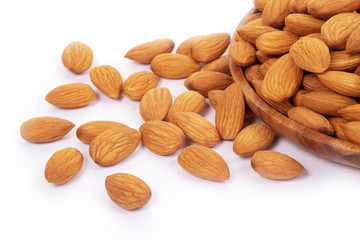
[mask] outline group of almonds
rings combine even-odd
[[[360,0],[254,0],[254,5],[258,11],[248,17],[246,25],[237,28],[236,42],[229,47],[229,55],[236,64],[245,68],[245,77],[260,97],[275,109],[297,122],[321,133],[331,136],[335,135],[339,139],[360,144],[360,105],[358,101],[360,94],[360,13]]]

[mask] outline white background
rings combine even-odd
[[[141,70],[150,70],[148,65],[140,65],[123,58],[127,50],[140,43],[163,37],[173,38],[177,46],[184,40],[195,35],[219,32],[233,33],[239,21],[252,6],[252,0],[195,1],[163,1],[159,0],[145,1],[38,1],[0,1],[0,64],[1,100],[0,173],[1,195],[0,199],[1,239],[212,239],[359,239],[360,193],[360,170],[333,163],[307,152],[282,138],[278,138],[270,148],[289,155],[299,161],[307,169],[307,173],[291,181],[275,181],[263,178],[250,168],[250,158],[240,158],[232,152],[232,142],[224,141],[214,148],[228,163],[232,178],[224,183],[211,182],[194,177],[183,170],[177,163],[177,153],[167,157],[161,157],[151,153],[142,145],[128,158],[119,164],[105,168],[94,164],[88,153],[88,146],[78,141],[75,136],[76,127],[62,140],[45,144],[31,144],[20,138],[19,129],[22,122],[32,117],[49,115],[69,119],[78,126],[90,120],[113,120],[122,122],[138,129],[143,122],[138,113],[138,103],[124,97],[119,100],[109,99],[98,91],[96,101],[87,107],[71,110],[58,109],[44,101],[45,94],[58,85],[77,82],[90,83],[87,72],[81,75],[74,75],[64,68],[61,61],[61,52],[67,44],[76,40],[85,42],[94,50],[94,65],[109,64],[117,68],[125,79],[131,74]],[[105,176],[117,172],[129,172],[141,178],[152,188],[152,198],[146,206],[136,211],[127,211],[117,206],[108,198],[104,185]],[[55,151],[68,146],[76,147],[84,154],[84,166],[76,178],[61,187],[47,183],[43,175],[44,167],[48,159]],[[161,79],[159,86],[165,86],[170,88],[174,98],[184,91],[183,80],[173,80]],[[214,123],[214,111],[210,106],[201,113]]]

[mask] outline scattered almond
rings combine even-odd
[[[360,104],[353,104],[355,105],[351,105],[339,110],[338,113],[347,121],[360,121]]]
[[[285,18],[290,14],[290,0],[269,0],[267,4],[266,4],[262,13],[262,16],[263,24],[269,26],[276,28],[280,28],[284,26],[285,22]]]
[[[109,97],[117,99],[121,96],[122,86],[122,82],[123,82],[122,78],[120,74],[116,69],[111,66],[107,65],[102,65],[91,69],[90,74],[90,78],[93,84],[102,92]]]
[[[271,32],[265,33],[258,37],[256,41],[256,45],[257,49],[261,51],[263,53],[269,55],[279,55],[288,53],[290,48],[299,38],[300,37],[291,32],[287,31],[275,31]]]
[[[327,71],[325,72],[317,75],[320,80],[325,86],[334,91],[343,95],[353,97],[360,97],[360,76],[353,73],[351,73],[340,71]]]
[[[360,2],[357,0],[330,0],[332,1],[326,0],[311,0],[308,4],[307,6],[309,14],[315,17],[323,19],[327,19],[337,14],[345,12],[351,12],[355,11],[360,8]]]
[[[292,32],[300,36],[304,36],[315,33],[320,33],[321,31],[321,27],[326,22],[320,19],[319,19],[307,14],[295,13],[296,14],[291,14],[286,17],[285,22],[286,27]]]
[[[279,58],[271,58],[269,59],[263,63],[260,67],[260,71],[262,76],[265,76],[268,70]],[[262,78],[258,79],[258,80],[262,80],[260,79]]]
[[[257,19],[261,19],[262,15],[262,13],[261,12],[257,12],[257,13],[252,14],[245,20],[248,22],[250,22]]]
[[[160,87],[162,88],[154,88],[150,90],[145,94],[141,100],[139,110],[140,108],[140,114],[144,120],[144,121],[159,120],[163,120],[167,115],[170,107],[172,103],[172,97],[169,89],[164,87]]]
[[[279,31],[275,28],[271,28],[273,27],[263,25],[262,19],[258,19],[248,23],[242,27],[238,29],[237,28],[237,33],[238,33],[240,37],[254,45],[255,45],[256,39],[260,36],[265,33],[275,31]]]
[[[312,1],[310,0],[291,0],[290,3],[290,11],[293,13],[307,13],[307,6],[308,2]]]
[[[228,75],[231,75],[229,67],[229,56],[227,55],[225,55],[221,57],[217,59],[216,59],[209,63],[205,65],[201,68],[201,71],[211,71],[220,72],[224,73]]]
[[[189,56],[187,57],[192,57],[191,53],[191,49],[193,45],[204,37],[204,35],[199,35],[190,38],[182,42],[179,46],[176,51],[177,54],[183,54]]]
[[[128,77],[124,83],[122,88],[123,90],[124,95],[130,99],[135,100],[141,100],[145,93],[150,90],[157,87],[159,79],[156,75],[151,72],[143,71],[132,74]]]
[[[277,57],[276,56],[268,55],[264,53],[263,52],[258,50],[256,53],[257,59],[262,63],[263,63],[270,59],[271,58]]]
[[[220,57],[226,50],[227,49],[230,42],[230,35],[227,33],[215,33],[203,37],[200,40],[193,43],[191,50],[191,54],[194,59],[200,62],[210,62]]]
[[[263,80],[263,75],[260,69],[261,67],[261,65],[259,64],[255,64],[246,68],[244,73],[245,77],[250,84],[255,80]]]
[[[330,89],[325,86],[325,85],[321,83],[320,79],[318,78],[316,74],[308,74],[304,76],[303,80],[301,85],[304,90],[311,91],[321,90],[326,91]]]
[[[253,2],[255,7],[260,11],[263,11],[265,6],[269,0],[254,0]]]
[[[345,137],[345,135],[343,131],[342,125],[348,122],[343,118],[341,117],[331,117],[328,119],[334,129],[335,133],[335,136],[339,139],[347,141],[349,141],[347,137]]]
[[[331,51],[330,54],[330,59],[331,57],[330,64],[328,70],[333,71],[351,71],[356,69],[360,64],[360,53],[353,54],[349,54],[345,51]]]
[[[208,92],[208,96],[210,105],[216,110],[216,107],[219,100],[223,94],[225,92],[222,90],[212,90]]]
[[[234,63],[240,66],[245,67],[253,64],[256,60],[256,51],[253,45],[252,46],[249,42],[243,41],[239,41],[231,44],[228,50],[228,52],[229,56]]]
[[[65,67],[71,71],[78,74],[83,72],[90,68],[92,64],[93,58],[93,53],[90,47],[83,43],[79,42],[71,42],[64,50],[62,56],[62,60]]]
[[[346,52],[350,54],[359,53],[360,53],[360,26],[358,26],[350,35],[346,43]]]
[[[360,121],[352,121],[354,122],[349,122],[342,125],[343,131],[346,138],[352,142],[359,144],[360,144]]]

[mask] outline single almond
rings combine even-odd
[[[94,91],[88,84],[82,83],[70,83],[72,84],[67,84],[57,87],[52,90],[46,95],[45,100],[51,104],[61,108],[74,108],[81,107],[85,106],[89,104],[94,100],[96,95]]]
[[[226,74],[218,72],[210,71],[202,71],[194,73],[185,80],[184,84],[187,89],[196,91],[203,95],[204,97],[208,97],[208,92],[212,90],[223,90],[233,83],[233,81],[232,77]]]
[[[273,101],[278,102],[282,102],[290,98],[295,94],[298,89],[300,85],[302,80],[303,72],[295,63],[293,59],[290,54],[286,54],[279,58],[269,69],[264,77],[264,81],[262,87],[262,94],[267,98]]]
[[[354,104],[339,110],[338,113],[347,121],[360,121],[360,104]]]
[[[311,0],[308,4],[307,6],[309,14],[315,17],[323,19],[328,19],[333,16],[340,13],[347,12],[351,12],[355,11],[360,8],[360,2],[357,0],[330,0],[332,1],[326,0]]]
[[[324,39],[326,44],[332,49],[342,50],[345,49],[346,43],[349,37],[353,32],[356,28],[360,26],[360,14],[352,12],[354,13],[341,13],[336,15],[332,17],[323,25],[321,29],[321,33]]]
[[[191,174],[200,178],[216,181],[227,181],[230,177],[229,169],[223,158],[217,153],[209,148],[203,146],[197,145],[192,145],[187,147],[179,154],[178,158],[178,162],[181,167],[185,170]]]
[[[55,117],[37,117],[28,120],[22,123],[20,130],[21,135],[25,140],[30,142],[37,143],[49,142],[54,141],[60,139],[66,135],[75,125],[71,122],[67,120]]]
[[[76,135],[79,140],[87,144],[88,144],[98,135],[103,132],[113,128],[123,127],[127,127],[126,125],[118,122],[110,121],[92,121],[84,124],[77,128]]]
[[[271,58],[269,59],[263,63],[260,67],[260,71],[263,77],[264,76],[265,76],[270,67],[280,58]],[[262,79],[257,79],[260,80]]]
[[[330,54],[330,59],[331,57],[330,64],[328,70],[335,71],[351,71],[356,69],[360,64],[360,53],[350,54],[345,51],[331,51]]]
[[[126,173],[116,173],[106,177],[105,184],[106,190],[111,200],[119,206],[128,210],[136,209],[141,207],[148,203],[151,197],[151,191],[148,185],[144,181],[137,177],[133,175]]]
[[[291,109],[290,109],[287,114],[289,118],[311,129],[324,134],[327,135],[331,136],[334,134],[334,130],[331,124],[330,123],[324,116],[309,109],[304,107],[295,107]]]
[[[122,87],[124,95],[130,99],[135,100],[141,100],[145,93],[150,90],[157,87],[159,79],[156,75],[151,72],[146,71],[142,71],[133,74],[128,77],[123,84],[123,87]]]
[[[106,166],[113,165],[120,162],[130,155],[137,147],[139,143],[141,138],[141,134],[136,130],[131,128],[121,127],[119,128],[113,128],[99,134],[92,140],[90,144],[89,151],[90,155],[94,162],[102,166]]]
[[[251,14],[246,20],[247,23],[257,19],[260,19],[262,17],[262,13],[260,12],[256,12],[258,13]]]
[[[220,141],[220,137],[218,132],[211,122],[210,122],[199,114],[192,112],[177,112],[174,117],[174,123],[184,131],[185,135],[189,137],[191,140],[200,145],[208,147],[213,147],[217,145]]]
[[[308,108],[314,111],[325,115],[336,116],[340,115],[338,112],[339,110],[351,105],[357,104],[356,100],[352,98],[348,97],[329,91],[314,91],[309,93],[302,95],[302,100],[303,106]]]
[[[350,54],[359,53],[360,53],[360,26],[358,26],[350,35],[346,43],[346,52]]]
[[[264,177],[277,180],[284,180],[291,179],[305,172],[306,172],[305,168],[299,163],[294,159],[284,154],[275,151],[267,150],[265,151],[259,151],[254,154],[251,160],[251,166],[256,172]]]
[[[246,41],[251,43],[251,44],[255,45],[256,39],[263,34],[269,32],[278,31],[277,29],[272,27],[263,25],[262,19],[257,19],[255,20],[250,22],[246,24],[242,27],[238,29],[237,28],[237,32],[242,39]]]
[[[244,74],[247,81],[248,81],[251,85],[254,80],[263,80],[264,77],[260,69],[261,69],[261,65],[259,64],[255,64],[246,68]]]
[[[227,33],[215,33],[203,37],[203,38],[198,41],[197,41],[192,45],[191,52],[192,58],[200,62],[210,62],[218,58],[223,55],[223,54],[226,50],[227,49],[230,42],[230,35]]]
[[[46,180],[50,183],[59,184],[63,184],[68,182],[74,178],[82,168],[83,161],[83,157],[80,151],[75,148],[68,147],[60,150],[56,152],[51,156],[46,165],[45,170],[45,176]]]
[[[71,71],[78,74],[83,72],[90,68],[92,64],[93,58],[93,53],[90,47],[83,43],[79,42],[72,42],[65,48],[62,54],[62,61],[65,67]]]
[[[180,44],[176,51],[177,54],[183,54],[189,56],[187,57],[192,57],[191,53],[191,49],[193,45],[204,37],[204,35],[200,35],[192,37],[188,39],[187,39]]]
[[[228,75],[231,75],[229,67],[229,56],[227,55],[225,55],[221,57],[217,59],[216,59],[209,63],[205,65],[201,68],[201,71],[211,71],[220,72],[224,73]]]
[[[187,77],[201,68],[201,66],[198,62],[187,56],[182,54],[177,54],[165,53],[159,55],[155,57],[151,63],[151,69],[157,76],[166,78],[171,79],[178,79]]]
[[[343,131],[346,138],[352,142],[359,144],[360,144],[360,121],[352,121],[354,122],[349,122],[342,125]]]
[[[307,13],[307,6],[308,2],[312,1],[310,0],[291,0],[290,3],[290,11],[293,13]]]
[[[123,82],[122,77],[118,71],[114,68],[112,66],[106,65],[102,65],[91,69],[90,74],[90,78],[93,84],[102,92],[109,97],[117,99],[121,96],[122,88],[122,84]]]
[[[348,122],[343,118],[341,117],[331,117],[328,119],[334,129],[335,133],[335,136],[339,139],[347,141],[349,141],[348,139],[345,135],[343,131],[342,125]]]
[[[248,66],[252,65],[256,60],[256,50],[253,45],[248,42],[244,41],[239,41],[231,44],[228,50],[229,57],[230,57],[233,62],[239,66],[245,67]]]
[[[225,92],[222,90],[212,90],[208,92],[208,96],[210,105],[216,110],[217,104],[219,101],[219,100],[223,94]]]
[[[273,32],[269,32],[262,35],[258,37],[256,41],[256,45],[257,49],[264,53],[268,55],[280,55],[288,53],[291,46],[298,40],[299,40],[299,36],[291,32],[287,31],[275,31]]]
[[[290,54],[293,59],[298,66],[304,70],[315,73],[321,73],[328,69],[330,62],[330,52],[326,44],[322,41],[316,38],[303,37],[291,46],[290,50]]]
[[[262,63],[263,63],[270,59],[271,58],[278,57],[276,56],[266,54],[261,51],[258,50],[256,53],[257,59]]]
[[[183,131],[179,127],[174,124],[168,122],[158,121],[149,121],[145,123],[141,126],[139,130],[141,134],[141,138],[144,145],[152,152],[159,155],[169,155],[177,151],[184,145],[185,141],[185,136]]]
[[[144,121],[159,120],[163,120],[167,115],[170,107],[172,103],[172,97],[169,89],[164,87],[159,87],[161,88],[154,88],[150,90],[145,94],[141,100],[139,110],[140,108],[140,114],[144,120]]]
[[[199,113],[204,107],[206,103],[204,96],[199,93],[195,91],[190,90],[185,92],[181,94],[175,99],[168,112],[168,121],[174,123],[174,115],[178,112],[192,112]]]
[[[323,20],[319,19],[307,14],[296,13],[294,14],[290,14],[286,17],[285,22],[285,26],[292,32],[300,36],[305,36],[314,33],[321,33],[321,29],[322,25],[326,22]]]
[[[303,80],[301,85],[304,90],[311,91],[321,90],[326,91],[330,89],[324,85],[317,76],[316,74],[308,74],[304,76]]]
[[[175,45],[174,41],[170,39],[166,38],[161,38],[163,39],[159,39],[147,42],[137,46],[131,49],[126,53],[125,57],[134,61],[144,64],[148,64],[152,62],[152,61],[157,55],[165,53],[171,53]]]
[[[228,87],[224,92],[219,101],[216,108],[215,119],[215,124],[218,131],[222,139],[229,140],[234,139],[240,130],[243,124],[245,111],[245,101],[242,92],[241,88],[238,84],[234,83]]]
[[[311,91],[309,91],[300,89],[292,98],[292,100],[295,106],[303,106],[301,107],[305,106],[304,103],[303,96],[308,93]],[[284,113],[286,115],[287,113],[288,112]],[[329,90],[324,90],[327,91]],[[317,91],[316,89],[315,91]],[[320,89],[319,91],[321,91]],[[290,110],[289,108],[288,110]]]
[[[290,14],[290,0],[269,0],[267,4],[266,4],[262,13],[262,16],[263,24],[269,26],[276,28],[280,28],[284,26],[285,22],[285,18]]]
[[[255,6],[257,10],[262,11],[263,11],[265,6],[269,0],[253,0],[254,6]]]
[[[263,124],[259,123],[255,123],[248,126],[239,132],[235,139],[233,143],[233,149],[235,153],[241,156],[245,157],[253,155],[255,152],[266,149],[272,142],[274,138],[274,134],[273,131]]]
[[[353,97],[360,97],[360,76],[356,74],[340,71],[327,71],[325,72],[317,75],[321,82],[327,87],[333,91],[334,91],[343,95]]]

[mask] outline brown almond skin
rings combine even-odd
[[[141,134],[137,130],[129,128],[122,127],[118,128],[113,128],[106,131],[98,135],[92,140],[90,144],[89,151],[90,155],[94,162],[102,166],[108,166],[113,165],[120,162],[130,155],[137,147],[139,143],[141,138]]]
[[[93,102],[96,96],[94,91],[88,84],[80,83],[73,83],[71,84],[66,84],[55,88],[48,93],[45,98],[46,101],[55,106],[61,108],[76,108],[85,106]]]
[[[179,150],[183,146],[185,142],[185,136],[183,131],[179,127],[174,124],[168,122],[160,121],[148,121],[141,126],[139,130],[141,134],[143,144],[152,152],[158,155],[162,155],[163,156],[172,154]]]
[[[301,85],[304,90],[311,91],[321,90],[326,91],[331,90],[323,84],[322,84],[320,80],[317,76],[316,74],[308,74],[304,76],[303,80]]]
[[[182,54],[192,58],[191,51],[192,46],[197,42],[206,36],[202,35],[199,35],[197,36],[192,37],[188,39],[187,39],[180,44],[176,51],[177,54]]]
[[[122,88],[122,84],[123,82],[121,74],[114,68],[111,66],[107,65],[103,65],[91,69],[90,74],[90,78],[93,84],[103,93],[108,96],[112,98],[117,99],[121,96]]]
[[[178,54],[164,53],[166,54],[161,54],[155,57],[151,63],[151,69],[153,73],[160,77],[171,79],[178,79],[187,77],[201,68],[201,66],[198,62],[187,56],[182,54]]]
[[[215,33],[203,37],[203,38],[193,44],[191,50],[192,58],[200,62],[210,62],[218,58],[224,54],[230,43],[230,34],[226,33]]]
[[[261,65],[259,64],[255,64],[246,68],[244,73],[246,79],[251,85],[254,80],[263,80],[264,77],[260,69],[261,67]]]
[[[159,120],[163,120],[167,115],[169,110],[172,103],[172,97],[169,89],[164,87],[160,87],[162,88],[154,88],[150,90],[145,94],[141,100],[139,110],[140,108],[140,114],[144,121]]]
[[[83,164],[83,157],[80,151],[75,148],[69,148],[65,148],[54,153],[48,161],[46,165],[44,174],[46,179],[49,183],[60,184],[64,184],[68,182],[74,178],[78,173],[81,169]]]
[[[225,55],[221,57],[217,59],[216,59],[209,63],[205,65],[201,68],[201,71],[212,71],[224,73],[231,76],[230,70],[229,67],[229,59],[230,59],[228,55]]]
[[[360,121],[360,104],[354,104],[339,110],[338,113],[347,121]]]
[[[358,75],[360,75],[360,64],[356,69],[354,73]]]
[[[292,100],[295,106],[305,106],[304,103],[303,96],[308,93],[311,91],[309,91],[300,89],[292,98]],[[287,115],[287,111],[291,109],[290,107],[284,114]],[[321,91],[323,90],[318,90]],[[315,91],[317,91],[316,89]],[[327,89],[326,91],[328,91]]]
[[[331,124],[330,123],[324,116],[309,109],[304,107],[295,107],[291,109],[290,109],[287,114],[289,118],[307,127],[316,131],[330,136],[334,135],[334,130]]]
[[[360,76],[353,73],[351,73],[340,71],[327,71],[321,74],[317,74],[318,77],[323,84],[330,89],[345,96],[356,97],[360,97]]]
[[[328,70],[331,71],[352,71],[356,69],[360,64],[360,53],[353,54],[349,54],[345,51],[331,51],[330,54],[330,59],[331,57],[330,64]]]
[[[330,53],[329,49],[325,43],[317,38],[313,38],[303,37],[298,41],[291,46],[290,50],[290,54],[293,59],[298,66],[304,70],[315,73],[322,73],[327,70],[330,64]]]
[[[263,24],[274,28],[279,28],[283,27],[285,23],[285,19],[290,13],[290,0],[269,0],[267,4],[265,6],[262,15]]]
[[[360,26],[358,26],[350,35],[346,43],[346,52],[350,54],[360,53]]]
[[[171,53],[175,45],[174,41],[170,39],[166,38],[161,38],[163,39],[159,39],[147,42],[137,46],[131,49],[126,53],[125,58],[127,58],[142,64],[150,64],[155,57],[160,54],[167,53]]]
[[[122,88],[123,90],[124,95],[130,99],[135,100],[141,100],[145,93],[150,90],[157,87],[159,79],[156,75],[151,72],[143,71],[132,74],[125,81]]]
[[[307,6],[309,14],[315,17],[323,19],[328,19],[333,16],[340,13],[347,12],[352,12],[360,8],[360,2],[357,0],[330,0],[332,1],[326,0],[313,0],[309,2]]]
[[[41,143],[54,141],[60,139],[66,135],[75,125],[71,122],[67,120],[55,117],[38,117],[27,120],[22,124],[20,130],[21,136],[27,141],[34,143]]]
[[[82,73],[91,67],[93,59],[93,53],[90,47],[83,43],[79,42],[72,42],[65,48],[62,54],[62,61],[65,67],[71,71],[72,72],[78,74]]]
[[[233,143],[233,150],[237,155],[245,157],[253,155],[256,152],[267,148],[272,142],[274,138],[274,133],[268,127],[263,124],[259,123],[255,123],[248,126],[240,131],[236,137]]]
[[[260,12],[256,12],[258,13],[255,13],[249,16],[246,20],[247,23],[257,19],[261,19],[262,15],[262,13]]]
[[[207,147],[213,147],[217,145],[220,141],[220,137],[218,132],[211,122],[210,122],[199,114],[192,112],[177,112],[174,117],[174,123],[183,130],[186,135],[193,141],[198,144]]]
[[[98,135],[103,132],[113,128],[123,127],[127,127],[126,125],[118,122],[110,121],[92,121],[84,124],[78,127],[76,134],[77,138],[84,143],[88,144]]]
[[[241,88],[238,84],[234,83],[227,88],[224,92],[219,101],[216,108],[215,119],[215,124],[218,131],[222,139],[226,140],[230,140],[234,139],[240,130],[243,124],[245,111],[245,103]]]
[[[126,173],[116,173],[106,177],[105,183],[105,187],[108,194],[111,200],[119,206],[123,208],[128,210],[132,210],[137,209],[147,204],[151,197],[151,191],[148,185],[144,181],[137,177],[133,175]]]
[[[290,48],[299,38],[300,37],[291,32],[287,31],[276,31],[272,32],[266,33],[258,37],[256,41],[256,45],[257,49],[264,53],[268,55],[280,55],[288,53]]]
[[[256,172],[264,177],[276,180],[286,180],[291,179],[307,171],[305,169],[302,165],[292,158],[284,154],[269,150],[265,151],[259,151],[254,154],[251,160],[251,166]]]
[[[310,0],[291,0],[290,3],[290,11],[293,13],[307,13],[307,6],[308,2],[312,1]]]
[[[229,169],[223,158],[217,153],[209,148],[203,146],[197,145],[192,145],[187,147],[179,154],[178,158],[178,162],[181,167],[188,172],[193,175],[197,177],[209,180],[216,181],[227,181],[230,177]]]
[[[314,17],[310,15],[306,14],[294,13],[296,14],[290,14],[286,17],[285,22],[285,26],[292,32],[300,36],[305,36],[314,33],[319,33],[321,32],[321,28],[325,22],[325,21]]]
[[[254,46],[248,42],[244,41],[239,41],[231,44],[228,50],[229,57],[230,57],[233,62],[239,66],[246,67],[252,65],[256,60],[256,50]]]
[[[352,121],[354,122],[349,122],[342,125],[342,128],[345,136],[348,140],[357,144],[360,144],[360,121]]]
[[[280,58],[271,58],[269,59],[263,63],[260,67],[261,76],[265,76],[270,67]],[[261,80],[261,79],[262,78],[258,79]]]
[[[263,11],[265,6],[269,0],[253,0],[254,5],[256,8],[257,9],[260,11]]]
[[[212,90],[208,92],[208,96],[210,105],[216,110],[217,104],[219,101],[224,92],[223,90]]]
[[[174,123],[174,115],[178,112],[193,112],[197,113],[201,112],[204,107],[206,103],[204,96],[203,96],[199,93],[195,91],[190,90],[181,94],[175,99],[168,112],[168,121]]]
[[[256,53],[257,59],[262,63],[263,63],[272,58],[277,57],[277,56],[270,55],[266,54],[261,51],[258,50]]]
[[[331,117],[328,119],[334,129],[335,133],[335,136],[339,139],[346,141],[350,141],[348,139],[345,135],[343,131],[342,126],[344,124],[348,122],[343,118],[341,117]]]
[[[210,71],[202,71],[194,73],[185,80],[184,84],[187,89],[196,91],[203,95],[204,97],[208,97],[208,92],[212,90],[223,90],[233,83],[233,81],[232,77],[226,74],[218,72]]]
[[[278,29],[274,28],[269,26],[263,25],[262,19],[257,19],[246,24],[242,27],[238,29],[237,28],[237,32],[242,39],[246,41],[251,43],[251,44],[255,45],[256,41],[257,38],[263,34],[268,32],[279,31]]]

